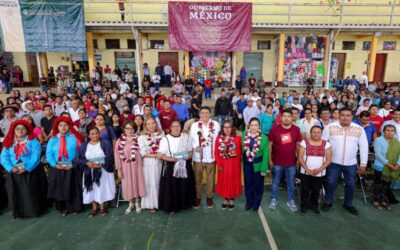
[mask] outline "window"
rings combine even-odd
[[[98,40],[96,39],[93,40],[93,45],[94,49],[98,49]]]
[[[127,41],[128,49],[136,49],[136,44],[134,39],[128,39]]]
[[[260,50],[270,50],[271,48],[271,41],[269,40],[259,40],[257,44],[257,49]]]
[[[150,40],[150,48],[153,49],[164,49],[164,40]]]
[[[342,48],[342,50],[355,50],[355,41],[343,41]]]
[[[396,41],[384,41],[383,44],[383,50],[396,50]]]
[[[363,46],[362,50],[370,51],[368,50],[370,50],[371,42],[369,41],[365,41],[363,42]]]
[[[106,49],[120,49],[120,40],[118,39],[105,39]]]
[[[333,42],[332,45],[332,50],[335,50],[335,42]]]

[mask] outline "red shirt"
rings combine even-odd
[[[380,134],[380,130],[383,123],[384,123],[384,119],[382,117],[378,116],[372,116],[371,114],[370,119],[370,121],[374,126],[378,135]]]
[[[122,124],[125,120],[129,120],[134,121],[135,117],[135,115],[131,113],[129,114],[128,115],[126,118],[124,113],[120,115],[120,124]]]
[[[172,121],[177,120],[178,120],[177,115],[175,111],[170,109],[169,111],[163,110],[160,111],[159,116],[160,122],[163,130],[165,131],[165,130],[169,131]]]
[[[206,79],[208,80],[205,80],[204,84],[206,88],[212,88],[212,83],[210,79]]]
[[[288,129],[283,128],[282,125],[272,127],[270,131],[269,136],[269,141],[273,143],[272,150],[272,160],[274,165],[285,167],[296,166],[296,155],[297,143],[301,142],[302,136],[300,130],[297,126],[293,125]]]

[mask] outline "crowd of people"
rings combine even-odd
[[[391,184],[400,180],[400,94],[397,86],[381,86],[374,91],[369,91],[369,86],[360,85],[353,88],[327,90],[310,88],[302,93],[293,90],[279,94],[274,87],[267,93],[253,88],[245,89],[247,82],[241,81],[241,91],[231,88],[221,89],[213,109],[203,104],[203,97],[208,98],[206,81],[211,81],[213,89],[213,78],[204,80],[171,78],[173,91],[168,96],[158,90],[150,91],[151,87],[159,83],[159,79],[152,77],[145,91],[139,94],[137,85],[128,70],[122,77],[108,79],[105,74],[100,75],[97,67],[91,73],[89,86],[60,86],[56,89],[26,92],[23,96],[18,90],[12,90],[5,103],[0,102],[1,112],[0,129],[4,136],[0,161],[6,172],[6,189],[0,189],[1,205],[5,204],[5,196],[14,217],[28,217],[41,215],[53,204],[62,216],[79,213],[86,204],[91,206],[89,217],[108,214],[108,202],[115,200],[119,181],[122,192],[122,199],[129,202],[126,214],[134,210],[139,214],[144,208],[154,213],[158,210],[174,213],[191,208],[201,208],[204,195],[208,208],[214,208],[214,191],[223,198],[222,209],[234,209],[236,200],[242,193],[242,171],[244,176],[245,209],[258,211],[263,197],[265,176],[272,174],[271,196],[268,207],[272,210],[278,209],[279,186],[284,182],[288,194],[287,205],[291,211],[305,213],[309,210],[319,214],[320,189],[325,189],[322,210],[328,212],[332,206],[339,178],[343,173],[345,186],[343,207],[352,214],[357,215],[358,211],[353,205],[353,196],[356,183],[356,173],[365,174],[370,152],[375,154],[374,168],[373,205],[378,209],[390,208],[391,204],[398,203],[391,189]],[[296,187],[300,184],[301,191],[299,209],[295,199]]]

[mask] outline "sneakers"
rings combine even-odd
[[[209,208],[209,209],[214,207],[213,199],[211,198],[207,198],[207,208]]]
[[[324,203],[321,208],[322,211],[327,212],[331,209],[332,205],[333,204]]]
[[[292,200],[293,201],[289,201],[288,200],[287,205],[290,209],[292,212],[297,212],[298,210],[298,209],[294,201]]]
[[[271,199],[270,206],[269,204],[269,209],[274,210],[276,210],[278,204],[276,199]]]
[[[197,209],[200,208],[201,204],[201,199],[196,199],[195,204],[194,202],[193,208]]]
[[[343,205],[343,209],[344,208],[350,213],[354,215],[358,215],[358,212],[354,206],[351,206]]]

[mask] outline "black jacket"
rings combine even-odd
[[[223,98],[221,97],[217,99],[215,107],[215,116],[222,115],[228,115],[233,116],[233,111],[232,104],[229,98],[225,97]]]

